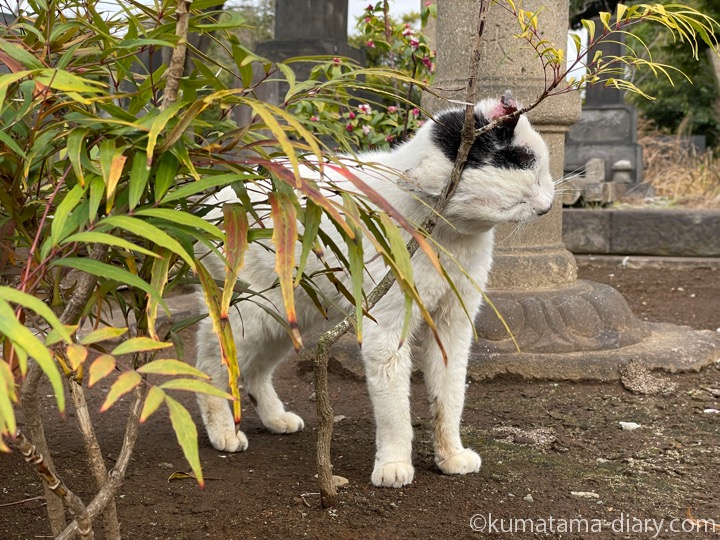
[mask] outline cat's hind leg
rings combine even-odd
[[[432,315],[447,355],[447,365],[443,362],[442,353],[431,331],[425,326],[418,334],[421,353],[420,361],[424,372],[425,383],[434,423],[434,440],[435,462],[444,474],[465,474],[478,472],[481,465],[480,456],[471,449],[463,447],[460,436],[460,424],[464,402],[467,364],[472,337],[472,325],[459,305],[454,308]]]

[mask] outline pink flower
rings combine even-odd
[[[387,112],[391,114],[396,112],[397,111],[397,107],[395,106],[390,106],[387,108]]]
[[[319,117],[317,116],[311,116],[310,119],[310,121],[315,122],[319,121]]]
[[[408,26],[410,25],[406,25],[406,27],[402,32],[402,36],[414,35],[414,31]]]
[[[372,110],[369,104],[361,104],[358,108],[362,113],[369,114],[373,111]]]
[[[372,18],[370,17],[366,17],[364,20],[365,23],[370,23],[372,20]]]
[[[371,4],[370,4],[366,7],[366,11],[372,12],[374,10],[374,6]]]
[[[432,69],[432,62],[429,56],[425,56],[424,58],[423,56],[422,62],[425,67],[429,69]]]
[[[412,49],[417,49],[419,45],[419,40],[413,37],[413,38],[410,39],[410,45]]]
[[[413,116],[417,117],[418,116],[420,115],[420,110],[417,108],[413,108],[411,112]]]
[[[356,116],[354,112],[350,111],[348,114],[348,116],[350,119],[354,119]]]
[[[369,126],[362,126],[362,130],[364,134],[364,135],[368,135],[370,133],[371,129]]]
[[[348,123],[346,126],[346,130],[349,132],[352,132],[354,128],[352,124]]]
[[[431,6],[432,5],[432,1],[426,1],[424,5],[427,7]]]
[[[424,121],[418,121],[417,124],[418,127],[420,127],[426,122]]]
[[[386,142],[392,142],[395,138],[395,136],[393,135],[389,135],[385,137]]]
[[[369,40],[365,43],[366,47],[371,48],[375,48],[375,44],[373,40]]]
[[[342,63],[341,59],[337,57],[334,57],[332,61],[333,61],[334,64],[339,65]]]

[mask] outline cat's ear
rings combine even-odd
[[[518,104],[516,100],[512,95],[512,93],[508,90],[499,100],[494,106],[491,111],[488,120],[492,122],[502,117],[513,113],[518,110]],[[518,116],[510,120],[503,122],[503,125],[513,130],[514,130],[518,122],[519,116]]]

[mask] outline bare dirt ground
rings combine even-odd
[[[364,383],[335,375],[330,378],[335,414],[345,417],[335,425],[334,472],[350,480],[334,509],[320,509],[316,486],[314,454],[317,421],[310,373],[303,373],[289,360],[277,372],[278,394],[307,421],[304,433],[279,437],[264,432],[249,403],[241,426],[251,441],[247,452],[235,455],[216,453],[202,433],[199,448],[208,485],[201,491],[192,479],[168,480],[174,471],[188,471],[165,414],[157,414],[145,424],[117,506],[125,539],[371,538],[569,538],[574,539],[719,538],[702,523],[698,532],[686,516],[720,522],[720,412],[720,363],[697,373],[659,377],[678,384],[668,395],[636,396],[619,383],[608,384],[498,380],[469,384],[464,417],[464,440],[484,457],[480,474],[463,477],[440,476],[433,462],[429,413],[421,383],[413,383],[415,482],[400,490],[374,488],[369,482],[374,456],[374,431],[371,408]],[[612,284],[622,292],[640,318],[713,330],[720,329],[720,270],[702,269],[659,270],[588,267],[581,269],[581,277]],[[0,457],[0,539],[50,538],[40,480],[17,454]],[[92,482],[86,470],[83,450],[71,412],[60,420],[47,398],[46,427],[55,462],[66,483],[88,502],[92,496]],[[97,430],[110,468],[124,429],[124,404],[97,418]],[[183,401],[200,421],[192,396],[183,396]],[[620,422],[637,422],[639,429],[623,431]],[[91,403],[96,411],[104,396],[95,394]]]

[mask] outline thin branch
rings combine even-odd
[[[76,413],[77,424],[81,432],[90,468],[98,491],[104,486],[108,478],[107,472],[99,443],[96,436],[82,385],[70,378],[69,384]],[[104,529],[108,540],[120,540],[120,531],[115,500],[111,499],[103,512]]]
[[[114,499],[116,493],[122,485],[139,432],[140,416],[147,393],[147,385],[142,384],[134,390],[134,398],[128,418],[120,452],[114,468],[108,474],[108,479],[87,508],[89,516],[93,518],[103,511],[109,502]],[[78,521],[74,519],[55,540],[70,540],[79,529]]]
[[[77,530],[83,540],[92,540],[94,536],[91,520],[87,509],[80,498],[71,491],[67,487],[54,471],[49,468],[42,453],[18,430],[14,440],[9,441],[11,446],[20,452],[28,463],[32,464],[43,480],[45,485],[58,497],[64,501],[70,511],[74,516],[78,525]]]
[[[329,397],[327,371],[330,347],[352,327],[355,321],[355,315],[351,314],[320,337],[317,343],[314,365],[314,379],[319,425],[317,447],[318,482],[321,495],[321,503],[323,507],[333,506],[338,491],[332,482],[331,445],[333,425],[333,413]],[[476,138],[475,129],[474,105],[477,100],[477,80],[479,69],[482,39],[490,0],[481,0],[473,49],[470,58],[469,75],[466,87],[466,107],[460,145],[450,178],[431,213],[422,225],[425,234],[429,236],[437,224],[441,214],[458,186],[471,148]],[[395,282],[395,276],[389,271],[368,295],[364,305],[364,311],[370,310],[390,289]],[[409,256],[413,257],[419,246],[415,240],[411,239],[407,245]]]
[[[56,470],[48,447],[40,414],[40,401],[38,397],[39,384],[42,378],[43,372],[38,363],[33,362],[29,368],[21,389],[21,403],[25,419],[25,425],[31,439],[34,443],[39,453],[45,456],[45,465],[51,471]],[[66,526],[65,510],[61,499],[49,488],[47,484],[43,483],[43,488],[47,504],[47,511],[53,535],[58,535]]]

